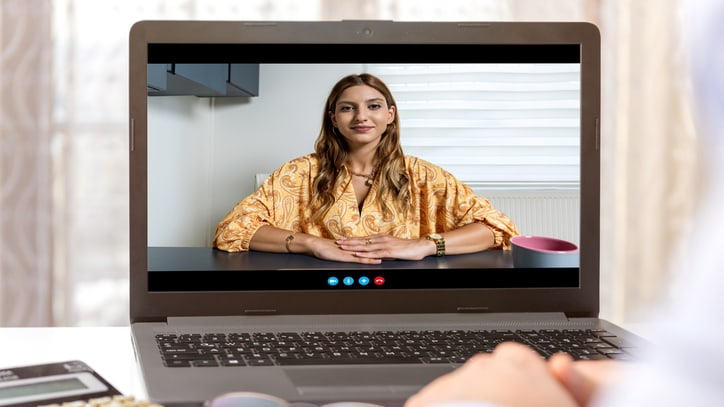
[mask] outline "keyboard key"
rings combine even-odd
[[[169,360],[164,362],[166,367],[190,367],[191,365],[191,361],[187,360]]]
[[[192,362],[194,366],[199,367],[211,367],[218,366],[218,363],[213,359],[209,360],[206,359],[202,360],[197,360]]]

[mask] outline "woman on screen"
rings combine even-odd
[[[289,161],[270,175],[260,188],[237,204],[217,226],[214,246],[224,251],[256,251],[301,253],[327,260],[377,264],[383,259],[419,260],[430,255],[459,254],[491,249],[509,249],[511,237],[518,234],[514,222],[444,169],[416,157],[404,155],[401,147],[399,118],[395,101],[387,86],[378,78],[369,74],[347,75],[334,86],[326,102],[321,131],[315,143],[315,152]]]

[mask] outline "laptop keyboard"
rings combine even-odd
[[[620,338],[604,330],[547,330],[508,330],[468,331],[460,330],[438,331],[411,331],[337,332],[196,334],[158,334],[156,338],[164,363],[167,367],[308,365],[361,364],[462,363],[474,354],[481,352],[491,352],[500,342],[511,341],[527,344],[543,356],[547,357],[557,352],[565,352],[577,360],[592,360],[609,359],[630,360],[632,349]]]

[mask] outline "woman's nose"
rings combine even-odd
[[[356,120],[361,121],[365,120],[368,114],[367,110],[363,108],[361,108],[356,110],[355,117]]]

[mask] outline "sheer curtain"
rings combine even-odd
[[[684,228],[695,177],[696,148],[679,88],[675,48],[673,0],[654,3],[617,0],[561,0],[545,2],[534,0],[370,0],[356,2],[275,0],[3,0],[0,4],[0,74],[2,78],[0,181],[0,325],[124,325],[128,321],[127,36],[131,23],[143,19],[242,19],[253,20],[384,19],[407,20],[588,20],[597,24],[603,33],[603,159],[602,316],[623,322],[654,296],[665,274],[665,259],[672,243]]]
[[[699,168],[698,147],[694,132],[681,59],[682,51],[679,41],[683,28],[679,19],[679,1],[665,0],[656,3],[624,0],[599,0],[600,26],[602,34],[602,184],[601,227],[602,313],[615,321],[634,322],[645,316],[646,307],[666,292],[670,274],[668,263],[688,225],[698,192]]]
[[[3,0],[0,4],[0,276],[0,325],[44,325],[51,322],[53,280],[52,207],[51,115],[52,103],[48,89],[52,86],[52,56],[50,23],[51,7],[49,0]]]

